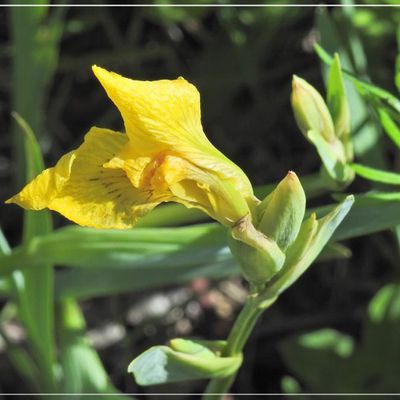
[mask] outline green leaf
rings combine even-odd
[[[354,203],[354,196],[348,196],[344,201],[332,210],[329,214],[318,220],[315,219],[315,214],[312,214],[310,218],[303,223],[302,228],[295,242],[288,248],[285,263],[281,271],[272,279],[268,285],[268,293],[271,297],[275,297],[284,291],[294,283],[311,265],[331,238],[336,229],[346,216]]]
[[[285,363],[293,373],[305,383],[307,391],[330,393],[335,393],[341,389],[346,376],[349,372],[346,366],[354,348],[354,341],[351,336],[344,334],[332,329],[323,329],[309,333],[282,341],[279,346],[279,350],[284,359]]]
[[[356,385],[364,389],[363,391],[376,392],[399,392],[400,386],[398,379],[400,372],[400,367],[398,361],[400,354],[400,348],[398,344],[398,340],[400,333],[400,284],[393,283],[385,286],[378,291],[371,301],[368,307],[368,317],[364,323],[361,342],[354,363],[363,373],[356,374],[361,377],[356,381]]]
[[[379,182],[394,185],[400,185],[400,174],[392,172],[380,170],[359,164],[353,163],[351,167],[357,175],[369,180],[376,182]]]
[[[29,258],[32,264],[44,262],[86,268],[107,268],[111,265],[115,268],[149,268],[153,266],[171,265],[180,266],[196,265],[202,262],[211,262],[225,258],[225,253],[220,253],[221,245],[226,245],[226,228],[216,224],[205,224],[188,227],[174,228],[139,228],[123,231],[99,230],[72,226],[60,229],[50,234],[35,238],[29,245],[15,249],[13,256],[18,260],[23,260]],[[7,268],[7,264],[3,264],[3,272]],[[196,258],[192,254],[197,254]]]
[[[341,68],[340,59],[338,54],[335,54],[333,62],[332,62],[329,74],[327,89],[327,102],[334,124],[337,137],[342,138],[349,134],[350,130],[350,115]]]
[[[53,366],[55,356],[54,351],[54,291],[54,283],[53,268],[51,264],[44,263],[34,268],[30,268],[23,271],[15,271],[13,275],[13,282],[19,308],[20,317],[28,333],[29,340],[41,373],[41,389],[53,391],[55,387],[55,380]],[[14,113],[13,115],[24,134],[26,161],[26,177],[28,181],[38,174],[43,168],[43,161],[40,149],[34,134],[28,125],[18,114]],[[52,229],[50,213],[46,210],[41,211],[24,211],[23,243],[28,244],[38,236],[48,234]],[[30,261],[26,261],[28,266]]]
[[[107,399],[114,399],[118,400],[123,398],[123,395],[119,396],[117,390],[113,387],[97,353],[90,345],[85,335],[86,324],[78,305],[74,299],[66,299],[61,302],[59,309],[60,337],[60,360],[63,372],[63,377],[62,392],[71,394],[88,393],[92,393],[111,394],[108,396],[101,396]]]
[[[368,313],[371,323],[375,324],[388,323],[395,323],[400,324],[400,284],[389,284],[388,285],[379,290],[378,292],[370,303],[368,309]]]
[[[23,116],[41,141],[47,140],[43,121],[46,114],[44,106],[50,83],[56,68],[58,61],[59,42],[63,31],[63,16],[68,9],[67,7],[59,7],[49,14],[48,0],[40,1],[43,7],[10,7],[10,33],[13,51],[12,66],[12,78],[13,82],[12,89],[12,109],[16,111]],[[13,145],[16,158],[15,162],[19,167],[15,172],[17,176],[17,184],[24,183],[23,166],[25,161],[24,152],[24,142],[21,138],[19,126],[15,126],[13,134]]]
[[[5,348],[5,352],[11,363],[21,376],[31,387],[34,391],[40,391],[38,384],[40,381],[40,373],[32,358],[28,352],[18,344],[17,345],[8,341],[6,336],[0,334],[0,341],[4,340],[6,345]],[[10,308],[14,309],[14,305],[10,302],[3,306],[0,315],[0,330],[3,321],[12,318],[15,312],[9,313]],[[0,228],[0,254],[5,255],[11,252],[8,242]],[[12,285],[9,278],[0,280],[0,293],[9,295],[12,289]]]
[[[316,24],[320,34],[321,45],[332,53],[337,52],[340,56],[341,64],[344,69],[353,72],[357,75],[364,76],[366,63],[363,48],[356,31],[352,27],[348,15],[345,15],[339,11],[332,13],[325,8],[321,7],[316,11]],[[379,147],[377,145],[380,135],[376,125],[376,121],[371,118],[371,111],[366,99],[361,96],[354,84],[345,79],[347,96],[351,113],[351,138],[352,146],[356,155],[371,158],[380,158],[381,156]],[[353,160],[349,151],[350,146],[346,145],[347,160]],[[329,63],[322,63],[322,69],[324,72],[328,70]],[[331,60],[330,56],[326,53],[329,59]],[[347,7],[345,11],[350,10]]]
[[[298,381],[294,378],[286,375],[287,376],[282,377],[281,382],[281,384],[282,392],[290,394],[297,394],[301,393],[301,387]],[[297,398],[301,398],[303,397],[298,395]]]
[[[307,136],[310,141],[315,147],[321,159],[326,172],[327,172],[328,176],[339,183],[346,182],[352,179],[351,173],[349,174],[347,166],[345,162],[344,149],[343,144],[339,140],[335,140],[331,142],[328,142],[324,140],[317,134],[313,131],[308,131]]]
[[[185,283],[200,277],[209,278],[215,280],[239,275],[239,267],[233,259],[227,247],[220,251],[226,252],[226,260],[213,263],[201,263],[194,265],[184,266],[166,265],[154,266],[150,268],[134,269],[116,269],[111,267],[108,269],[71,269],[59,272],[56,277],[56,298],[61,299],[69,297],[73,297],[79,299],[84,299],[121,293],[138,291]],[[196,253],[193,253],[192,257],[196,257]]]
[[[280,345],[280,351],[285,361],[296,377],[300,378],[307,392],[321,392],[336,393],[340,392],[353,393],[397,393],[400,388],[398,377],[400,372],[398,360],[400,356],[400,349],[398,342],[400,331],[400,284],[390,284],[380,289],[370,303],[367,317],[363,324],[361,338],[356,342],[349,336],[339,332],[325,329],[283,341]]]
[[[399,27],[398,25],[396,34],[397,38],[397,41],[398,53],[396,57],[395,64],[395,84],[398,90],[400,91],[400,25]]]
[[[346,246],[342,245],[343,244],[333,242],[329,242],[322,251],[318,257],[318,261],[336,260],[341,259],[347,259],[351,258],[352,254],[351,250]]]
[[[360,94],[365,95],[369,95],[377,99],[381,100],[388,105],[398,112],[400,112],[400,100],[394,96],[389,92],[379,87],[372,84],[359,79],[349,72],[342,70],[345,77],[355,84]],[[333,59],[322,47],[315,43],[315,48],[316,52],[322,61],[331,66]]]
[[[339,226],[333,236],[332,240],[343,240],[370,234],[394,227],[400,223],[400,193],[394,192],[372,192],[365,194],[355,196],[355,203],[345,220]],[[324,206],[311,211],[318,213],[325,214],[331,210],[331,206]]]
[[[135,379],[138,384],[144,386],[198,379],[223,378],[231,375],[240,367],[242,360],[242,356],[228,357],[223,357],[214,352],[214,349],[208,347],[206,341],[199,342],[194,340],[176,339],[170,340],[170,346],[155,346],[149,349],[134,359],[130,364],[127,371],[133,373]]]
[[[0,227],[0,257],[3,256],[7,255],[11,253],[11,250],[7,240],[3,233],[2,229]],[[0,278],[0,294],[9,294],[9,293],[11,289],[11,283],[9,277],[4,277],[6,278]]]
[[[3,275],[23,266],[44,262],[55,262],[61,265],[79,267],[78,269],[62,270],[57,273],[57,298],[73,297],[86,298],[157,287],[177,283],[185,282],[200,276],[216,279],[239,274],[239,270],[226,245],[226,229],[214,223],[190,227],[172,228],[140,228],[127,231],[113,231],[88,229],[74,226],[63,228],[49,235],[37,238],[24,247],[15,249],[10,255],[0,257],[0,271]],[[355,196],[355,204],[345,219],[334,232],[331,241],[342,240],[369,234],[392,228],[400,223],[400,193],[373,193]],[[330,205],[306,211],[308,216],[312,211],[320,215],[327,215],[334,207]],[[189,244],[188,251],[182,251]],[[148,243],[154,240],[154,244]]]
[[[397,146],[398,147],[400,148],[400,129],[398,125],[393,119],[390,114],[388,110],[382,107],[378,107],[378,114],[380,122],[384,130],[387,134]]]

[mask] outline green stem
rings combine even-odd
[[[227,346],[222,356],[235,356],[241,353],[258,319],[264,310],[274,303],[275,298],[266,303],[264,298],[263,298],[256,293],[249,296],[248,300],[236,320],[227,340]],[[224,378],[218,378],[211,380],[206,389],[203,399],[206,400],[220,400],[224,394],[228,392],[235,379],[237,371],[233,374]]]

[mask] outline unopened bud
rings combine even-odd
[[[326,104],[324,100],[317,90],[304,80],[294,75],[292,83],[292,90],[291,101],[297,123],[303,134],[307,137],[307,133],[312,130],[323,137],[328,142],[335,140],[335,134],[333,122]]]
[[[274,240],[278,245],[282,251],[285,251],[290,244],[294,242],[298,234],[305,214],[306,200],[305,194],[302,186],[295,172],[289,171],[285,178],[281,181],[273,192],[263,200],[263,202],[257,207],[260,222],[257,228],[268,237]]]
[[[282,267],[284,263],[285,256],[275,241],[267,237],[253,226],[250,216],[246,216],[239,221],[231,230],[231,236],[228,237],[228,243],[233,254],[238,261],[242,271],[243,276],[252,284],[256,286],[262,285],[269,281]]]

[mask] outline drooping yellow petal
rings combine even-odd
[[[19,193],[7,201],[16,203],[24,208],[35,209],[49,208],[60,213],[80,225],[101,228],[127,229],[133,226],[136,220],[155,207],[158,203],[154,201],[148,201],[148,193],[140,191],[133,187],[125,172],[121,169],[107,169],[102,166],[115,155],[128,140],[126,135],[100,128],[92,128],[85,137],[85,141],[79,148],[63,157],[55,167],[45,170]]]
[[[70,176],[72,164],[73,164],[76,157],[76,151],[71,151],[63,156],[58,162],[55,167],[44,170],[32,181],[28,184],[17,194],[5,202],[8,203],[15,203],[26,209],[39,210],[47,207],[51,202],[60,192]]]
[[[251,199],[253,195],[251,184],[242,170],[219,151],[210,143],[205,135],[201,124],[200,101],[200,94],[194,86],[182,78],[174,80],[144,81],[132,80],[94,65],[93,71],[111,99],[120,111],[124,121],[129,143],[108,166],[121,164],[120,160],[135,159],[139,157],[148,157],[152,158],[163,152],[173,152],[182,158],[201,168],[211,172],[222,179],[228,180],[246,198]]]
[[[225,225],[230,226],[249,213],[249,208],[246,202],[236,191],[232,186],[229,181],[223,181],[212,174],[205,172],[187,161],[175,156],[167,156],[160,167],[152,178],[152,182],[155,187],[154,181],[164,179],[175,200],[183,204],[187,207],[200,208],[214,219]]]
[[[167,152],[162,152],[152,158],[146,157],[135,159],[119,160],[118,165],[112,165],[111,169],[117,167],[124,169],[132,184],[141,191],[149,193],[149,200],[157,202],[168,201],[173,201],[181,203],[190,208],[198,208],[225,225],[231,225],[250,212],[249,207],[245,199],[239,195],[228,180],[223,180],[212,173],[205,171],[186,160],[174,154]]]

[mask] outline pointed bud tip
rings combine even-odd
[[[304,85],[305,80],[296,75],[293,75],[292,80],[292,87],[293,91],[297,91],[301,89],[302,85],[303,87]]]
[[[290,170],[289,170],[285,177],[282,180],[279,184],[279,186],[287,184],[291,190],[296,190],[301,189],[299,190],[303,191],[303,189],[300,181],[297,175],[294,171]]]
[[[299,180],[297,175],[294,171],[290,170],[289,170],[286,176],[286,178],[290,179],[294,181],[298,181]]]

